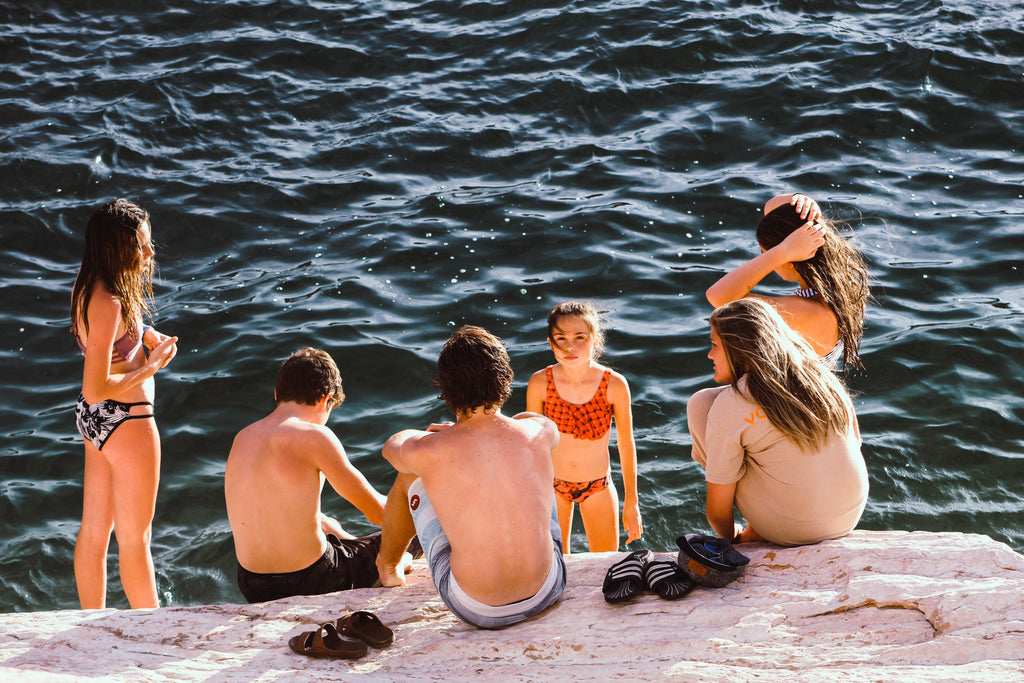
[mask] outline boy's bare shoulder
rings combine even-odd
[[[512,418],[513,422],[519,423],[515,426],[529,438],[534,438],[551,439],[557,441],[558,435],[558,431],[557,427],[553,421],[545,416],[537,413],[526,411],[517,414]]]

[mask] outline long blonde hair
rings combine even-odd
[[[709,321],[720,339],[733,377],[733,387],[761,406],[771,423],[788,438],[808,451],[824,443],[831,427],[839,434],[847,434],[855,418],[849,395],[840,380],[813,352],[804,340],[788,326],[770,304],[755,298],[744,298],[726,304],[713,312]],[[737,383],[745,376],[745,388],[741,391]]]
[[[826,307],[835,315],[840,339],[844,348],[843,368],[863,369],[859,354],[866,308],[869,297],[868,272],[862,255],[855,247],[836,233],[834,226],[822,217],[817,220],[823,227],[824,242],[811,259],[792,263],[798,274],[821,298]],[[759,245],[767,251],[782,242],[787,236],[807,221],[801,219],[792,205],[785,204],[768,213],[758,226],[756,235]]]
[[[72,292],[72,320],[73,326],[80,315],[84,329],[88,332],[88,308],[95,284],[101,281],[120,303],[122,320],[127,330],[135,330],[135,320],[149,314],[152,297],[152,265],[144,271],[140,268],[143,251],[141,228],[149,219],[148,212],[126,199],[118,199],[100,206],[92,215],[87,225],[82,263]]]

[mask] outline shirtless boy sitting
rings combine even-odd
[[[399,473],[386,504],[381,548],[377,562],[383,586],[403,585],[409,559],[403,553],[415,533],[425,550],[435,586],[446,605],[462,620],[480,628],[497,629],[517,623],[541,612],[560,598],[566,582],[566,571],[561,549],[561,534],[554,507],[551,450],[558,444],[558,430],[552,421],[533,412],[507,417],[499,410],[511,392],[512,371],[507,353],[499,339],[479,327],[463,326],[446,343],[440,355],[435,387],[457,418],[456,423],[432,424],[426,431],[405,430],[390,437],[382,453]]]
[[[279,371],[275,391],[276,408],[270,415],[243,429],[235,438],[225,469],[225,499],[238,562],[238,585],[248,602],[261,602],[296,595],[310,595],[380,585],[375,562],[380,542],[380,531],[357,539],[344,531],[338,521],[323,514],[320,508],[321,492],[326,478],[338,494],[358,508],[373,525],[382,523],[385,500],[350,463],[338,438],[326,425],[330,411],[344,400],[339,370],[330,355],[319,349],[303,348],[286,360]]]

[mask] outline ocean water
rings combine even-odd
[[[757,250],[753,235],[761,206],[774,193],[799,189],[815,196],[869,259],[874,290],[862,352],[867,372],[849,379],[860,419],[872,491],[860,528],[979,532],[1024,551],[1024,223],[1023,8],[1019,4],[976,0],[907,0],[894,2],[555,0],[161,1],[138,11],[108,0],[69,3],[39,0],[0,7],[0,222],[2,226],[0,360],[0,612],[77,608],[71,557],[81,509],[82,448],[72,417],[83,364],[67,330],[70,288],[80,261],[84,226],[94,206],[117,196],[131,197],[150,210],[157,249],[156,326],[180,337],[178,358],[156,378],[164,461],[152,543],[164,605],[241,602],[221,487],[224,461],[236,431],[269,411],[279,361],[304,344],[328,348],[341,366],[348,399],[330,422],[356,464],[382,492],[393,478],[379,448],[390,433],[448,417],[428,384],[440,346],[456,325],[478,323],[502,336],[518,377],[508,411],[523,409],[527,376],[552,361],[543,336],[547,309],[567,297],[593,300],[608,318],[607,361],[630,379],[646,536],[636,546],[668,551],[679,533],[704,529],[702,472],[690,459],[684,404],[691,393],[711,383],[704,289]],[[370,529],[352,507],[326,492],[323,506],[356,533]],[[111,552],[109,605],[125,608]],[[759,291],[782,292],[789,286],[772,279]],[[573,549],[586,549],[579,529]]]

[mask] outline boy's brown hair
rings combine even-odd
[[[508,354],[500,339],[480,327],[467,325],[458,329],[445,344],[438,359],[438,376],[433,382],[434,388],[439,390],[439,396],[457,416],[481,407],[488,411],[501,407],[511,394],[513,374]]]
[[[327,352],[307,346],[292,354],[282,365],[279,371],[275,388],[275,396],[278,403],[290,401],[305,405],[314,405],[326,396],[333,395],[331,408],[337,407],[345,400],[340,372],[335,362]]]

